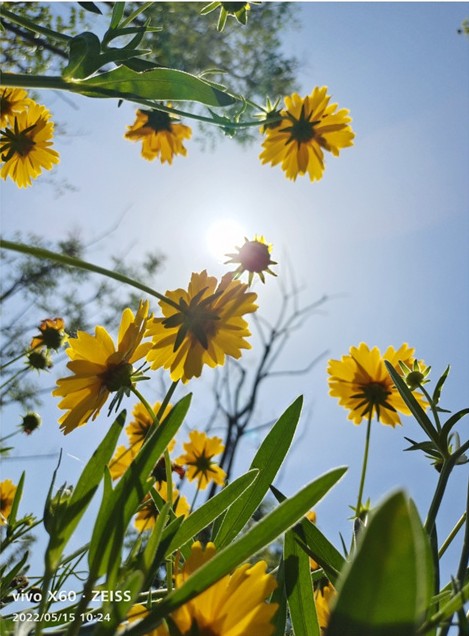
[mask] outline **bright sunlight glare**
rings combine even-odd
[[[244,243],[245,231],[239,223],[231,219],[226,218],[217,220],[209,226],[206,236],[206,243],[210,252],[219,262],[226,262],[226,254],[234,252],[236,247],[240,246]]]

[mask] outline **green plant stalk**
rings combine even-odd
[[[457,461],[469,448],[469,441],[467,441],[456,451],[448,458],[444,460],[435,492],[429,510],[425,524],[425,528],[430,537],[434,527],[437,514],[442,501],[449,477]]]
[[[469,596],[469,581],[465,586],[450,599],[443,607],[443,608],[436,613],[418,629],[417,634],[424,634],[430,631],[444,621],[448,620],[448,616],[447,612],[454,607],[454,611],[458,611],[459,607],[462,607]],[[446,634],[449,628],[445,626],[444,631],[439,633],[439,636]]]
[[[443,543],[439,550],[438,557],[440,560],[454,539],[466,520],[467,516],[466,512],[464,512],[459,519]]]
[[[28,371],[28,367],[23,367],[25,368],[20,369],[6,380],[1,386],[0,384],[0,390],[4,389],[6,386],[12,382],[21,375]]]
[[[132,391],[141,402],[148,412],[154,421],[160,421],[160,418],[164,412],[177,386],[178,381],[172,383],[156,415],[154,411],[149,403],[135,386],[132,387]],[[165,468],[167,487],[167,501],[172,508],[173,503],[172,499],[173,495],[172,468],[170,455],[167,449],[165,449],[164,454]],[[167,586],[169,591],[172,591],[172,561],[170,557],[167,561],[166,575],[167,577]]]
[[[35,33],[40,34],[52,39],[63,42],[67,44],[73,37],[60,33],[46,27],[41,26],[31,21],[27,18],[19,16],[5,8],[5,3],[2,4],[0,15],[4,18]]]
[[[58,76],[47,76],[41,75],[33,76],[25,74],[2,73],[2,86],[17,87],[28,89],[65,90],[77,94],[81,94],[83,87],[87,93],[94,92],[97,97],[103,97],[103,93],[97,88],[95,89],[90,86],[83,86],[80,81],[73,81],[69,82]],[[165,112],[225,128],[230,128],[234,130],[242,128],[256,127],[268,123],[274,123],[282,120],[282,116],[276,115],[263,121],[258,120],[243,122],[220,122],[212,118],[170,107],[151,101],[117,93],[114,95],[104,95],[108,98],[122,98],[135,103]]]
[[[431,397],[422,384],[421,386],[420,384],[419,389],[421,390],[428,402],[432,411],[432,412],[438,432],[441,432],[441,425],[439,415],[436,407]]]
[[[359,489],[355,513],[355,517],[359,517],[361,509],[367,467],[369,452],[370,439],[371,431],[372,411],[370,411],[368,418],[366,434],[365,445],[362,467]]]
[[[136,288],[179,310],[179,305],[175,302],[149,287],[124,275],[117,272],[100,267],[77,258],[53,252],[45,249],[0,239],[0,248],[18,252],[32,256],[41,259],[51,260],[60,264],[100,274],[107,277]]]

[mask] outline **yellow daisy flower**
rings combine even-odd
[[[175,462],[188,466],[186,474],[189,481],[198,480],[198,488],[202,490],[206,488],[209,483],[213,481],[218,485],[223,486],[227,474],[219,466],[212,461],[213,457],[223,452],[224,446],[221,439],[217,437],[213,437],[209,438],[205,433],[194,430],[189,433],[190,442],[184,443],[183,447],[186,452],[177,459]]]
[[[279,122],[265,126],[266,138],[262,145],[264,149],[260,156],[262,163],[269,163],[274,166],[280,163],[288,179],[296,180],[297,176],[308,173],[311,181],[321,179],[324,171],[324,149],[337,156],[341,148],[353,145],[354,133],[349,124],[351,120],[348,109],[337,110],[337,104],[329,104],[331,97],[327,93],[327,87],[316,87],[309,96],[303,98],[296,93],[285,97],[285,109],[278,113],[284,118]]]
[[[149,306],[148,301],[141,301],[136,315],[128,308],[123,312],[118,334],[118,343],[116,348],[112,339],[104,327],[96,326],[94,336],[80,330],[75,338],[69,338],[69,346],[66,351],[71,361],[66,365],[74,375],[57,381],[58,388],[53,391],[53,396],[63,396],[63,400],[58,404],[59,408],[69,411],[58,420],[65,435],[90,419],[95,419],[111,393],[131,387],[135,380],[133,363],[142,358],[148,353],[151,343],[142,341],[145,333]]]
[[[251,285],[254,276],[256,273],[264,284],[265,280],[264,271],[276,277],[276,274],[270,270],[269,266],[278,264],[271,260],[272,245],[267,243],[264,237],[255,235],[253,240],[249,241],[245,236],[245,243],[240,247],[236,247],[237,252],[230,254],[225,254],[231,259],[224,264],[239,263],[238,267],[233,273],[235,278],[239,278],[245,271],[249,271],[248,285]]]
[[[255,311],[257,307],[254,303],[257,297],[253,292],[247,292],[247,285],[233,280],[232,274],[226,274],[218,285],[215,277],[209,277],[205,270],[199,274],[193,273],[187,291],[180,289],[166,292],[166,297],[178,304],[178,309],[164,302],[159,302],[164,318],[155,318],[150,322],[147,334],[153,338],[153,346],[147,357],[153,369],[162,367],[170,370],[171,380],[186,382],[193,377],[200,377],[204,363],[213,368],[224,364],[226,354],[237,359],[241,356],[241,349],[248,349],[252,346],[244,339],[250,335],[247,323],[242,316]]]
[[[58,350],[64,343],[67,339],[64,329],[64,322],[62,318],[57,317],[52,319],[46,319],[42,321],[39,327],[40,335],[33,338],[30,345],[31,349],[35,349],[39,347],[45,347],[48,349]]]
[[[190,127],[180,123],[167,113],[155,110],[151,111],[143,110],[137,110],[137,114],[135,124],[129,126],[124,138],[134,141],[142,141],[142,148],[141,153],[144,158],[150,161],[158,157],[162,163],[172,163],[174,155],[181,155],[186,156],[187,151],[183,144],[183,140],[191,138],[192,132]]]
[[[31,186],[31,179],[37,178],[41,173],[43,168],[49,171],[59,160],[59,154],[51,148],[54,124],[50,119],[50,112],[43,106],[31,101],[27,109],[19,113],[10,124],[11,125],[0,132],[0,153],[1,159],[4,164],[1,169],[0,175],[5,181],[8,176],[21,188]]]
[[[0,87],[0,128],[2,128],[11,122],[17,115],[25,110],[31,102],[25,90],[16,88],[4,87]]]
[[[276,631],[272,621],[279,605],[266,602],[277,585],[274,576],[266,572],[267,564],[262,560],[251,566],[248,562],[237,568],[232,574],[224,577],[206,590],[173,612],[170,617],[182,636],[270,636]],[[214,556],[216,551],[214,543],[208,543],[204,551],[201,544],[198,540],[192,545],[191,552],[180,573],[176,574],[176,586],[180,587],[194,572]],[[147,612],[143,606],[139,605],[133,607],[128,616],[130,621],[144,618]],[[147,636],[170,636],[166,625],[161,625],[149,632]]]
[[[348,418],[356,424],[360,424],[362,419],[375,416],[380,422],[387,425],[395,426],[401,422],[398,413],[410,415],[410,411],[394,385],[384,363],[386,359],[401,373],[399,362],[403,362],[410,367],[413,363],[414,349],[404,344],[397,350],[390,346],[382,356],[377,346],[370,350],[366,344],[362,343],[357,347],[351,347],[349,355],[343,356],[341,360],[330,360],[328,369],[329,379],[330,395],[339,399],[339,404],[350,410]],[[424,408],[426,403],[422,396],[415,394],[416,398]]]
[[[17,488],[10,479],[0,482],[0,525],[7,525],[7,520],[10,515]]]
[[[322,585],[314,591],[314,597],[319,626],[321,630],[321,636],[324,634],[329,622],[331,610],[331,607],[337,594],[333,585],[329,581],[326,585]]]
[[[145,530],[151,530],[154,526],[159,513],[150,494],[147,494],[144,499],[135,517],[134,524],[137,530],[141,532]],[[173,510],[177,517],[181,516],[188,517],[190,510],[190,506],[185,496],[181,495],[177,489],[173,488],[172,494]],[[160,495],[164,501],[168,500],[167,482],[157,482],[154,487]]]

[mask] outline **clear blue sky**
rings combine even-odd
[[[304,304],[326,293],[336,297],[296,335],[278,367],[301,368],[325,348],[336,359],[363,340],[382,349],[408,341],[432,368],[435,380],[449,362],[453,366],[442,406],[454,410],[467,406],[469,380],[468,289],[469,127],[468,39],[456,33],[469,11],[466,3],[296,3],[301,30],[285,34],[284,48],[302,61],[299,77],[302,95],[326,83],[335,101],[351,110],[357,143],[338,158],[328,157],[324,179],[317,184],[300,177],[295,184],[286,180],[280,169],[260,165],[257,146],[243,150],[227,139],[212,152],[203,152],[194,141],[187,142],[188,157],[177,157],[171,167],[142,160],[138,146],[122,139],[126,126],[134,121],[134,108],[127,104],[118,110],[113,102],[72,99],[73,107],[51,92],[41,95],[57,119],[66,122],[66,133],[56,139],[62,160],[55,173],[79,188],[56,199],[53,187],[40,182],[22,192],[9,183],[2,185],[2,234],[32,230],[56,240],[72,229],[80,229],[85,242],[104,232],[127,210],[118,230],[91,255],[96,263],[108,265],[111,252],[136,258],[151,247],[167,256],[166,266],[154,283],[160,291],[186,286],[192,272],[206,268],[215,275],[225,271],[206,248],[206,232],[218,218],[234,218],[249,234],[262,233],[273,244],[279,277],[286,276],[287,261],[304,289]],[[272,380],[265,388],[257,414],[257,424],[275,418],[301,393],[305,395],[305,412],[298,439],[282,472],[279,487],[289,494],[334,465],[351,465],[347,477],[318,507],[318,524],[337,545],[339,532],[349,537],[348,504],[355,503],[365,430],[346,421],[346,414],[328,394],[325,359],[305,377]],[[415,423],[409,419],[400,430],[377,425],[373,428],[370,466],[365,493],[375,504],[388,489],[405,485],[425,515],[437,474],[420,455],[401,452],[407,445],[403,435],[423,439]],[[85,459],[107,427],[105,415],[63,439],[55,422],[58,410],[49,406],[41,432],[24,441],[23,453],[66,450],[58,484],[77,475],[81,464],[66,454]],[[459,469],[450,484],[451,496],[442,511],[441,540],[463,511],[467,467]],[[202,427],[207,416],[204,394],[211,382],[208,372],[204,381],[189,386],[195,393],[190,425]],[[280,299],[277,280],[269,279],[265,287],[257,286],[262,314],[274,316]],[[28,478],[25,508],[40,514],[39,502],[49,483]],[[25,465],[9,460],[2,470],[2,478],[17,479]],[[239,470],[248,464],[259,439],[254,435],[247,440]],[[43,474],[54,465],[44,460],[33,468]],[[16,413],[10,413],[7,423],[15,423]]]

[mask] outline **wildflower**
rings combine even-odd
[[[277,585],[274,576],[266,572],[266,561],[260,561],[252,565],[246,563],[235,569],[233,573],[222,578],[206,590],[171,613],[169,618],[182,636],[208,635],[213,636],[271,636],[276,630],[271,622],[278,608],[278,604],[265,602]],[[191,554],[184,564],[183,568],[176,576],[176,587],[180,587],[193,573],[213,557],[216,551],[214,543],[208,543],[204,550],[198,540],[191,546]],[[134,606],[128,617],[131,621],[145,617],[146,612],[144,606]],[[150,633],[154,636],[170,636],[166,626],[161,625]]]
[[[251,3],[247,2],[226,2],[214,1],[202,8],[201,13],[203,15],[211,12],[220,7],[220,13],[217,28],[218,31],[223,31],[224,27],[229,16],[233,17],[241,24],[246,25],[248,15],[247,13],[250,9],[250,4],[259,4],[255,2]]]
[[[420,361],[414,360],[412,367],[407,366],[404,361],[399,361],[399,365],[405,381],[410,390],[413,391],[417,389],[424,384],[429,382],[428,376],[431,370],[431,366],[427,367]]]
[[[34,430],[38,429],[41,425],[41,418],[39,414],[35,412],[28,412],[22,419],[20,426],[25,434],[30,435]]]
[[[262,145],[264,149],[260,156],[262,163],[270,163],[274,166],[280,163],[288,179],[296,180],[297,176],[308,173],[311,181],[321,179],[324,171],[324,149],[337,156],[341,148],[353,145],[354,133],[349,124],[351,120],[348,109],[337,110],[337,104],[329,104],[331,96],[327,94],[327,87],[316,87],[309,96],[302,98],[296,93],[284,98],[286,109],[279,111],[283,118],[279,124],[267,126],[265,131],[266,137]]]
[[[223,452],[224,446],[221,439],[217,437],[208,437],[205,433],[194,430],[189,433],[190,442],[183,445],[186,452],[177,459],[177,462],[188,466],[186,473],[189,481],[198,480],[198,488],[202,490],[206,488],[209,483],[213,481],[218,485],[223,486],[226,474],[219,466],[212,461],[213,457]]]
[[[135,124],[129,126],[124,138],[134,141],[142,140],[142,148],[141,153],[144,158],[150,161],[158,157],[162,163],[168,162],[171,165],[174,155],[180,154],[186,157],[187,151],[183,144],[183,140],[191,138],[192,132],[191,128],[179,122],[172,116],[165,112],[156,110],[149,111],[138,109]]]
[[[18,114],[10,125],[0,132],[0,153],[1,159],[4,164],[1,170],[0,175],[4,180],[9,176],[20,188],[31,186],[31,179],[37,178],[41,173],[43,168],[49,171],[59,160],[59,154],[51,148],[54,124],[50,119],[50,112],[43,106],[31,101],[27,109]]]
[[[53,365],[53,363],[48,351],[40,350],[30,352],[27,356],[27,366],[38,371],[50,369]]]
[[[11,512],[17,488],[10,479],[0,482],[0,525],[7,525],[7,520]]]
[[[331,606],[337,594],[333,584],[329,583],[321,585],[314,592],[314,598],[319,626],[321,630],[321,636],[324,634],[329,622],[331,610]]]
[[[328,369],[329,379],[330,395],[339,399],[339,404],[350,410],[348,418],[356,424],[360,424],[363,418],[376,416],[378,420],[387,425],[395,426],[401,422],[398,413],[410,415],[409,410],[393,383],[383,361],[388,360],[398,371],[399,361],[403,361],[408,367],[412,366],[414,350],[404,343],[397,351],[390,346],[382,356],[377,346],[370,350],[366,344],[362,343],[357,347],[350,347],[350,355],[343,356],[341,360],[330,360]],[[421,396],[416,394],[416,398],[424,408],[426,403]]]
[[[57,386],[52,395],[64,397],[58,406],[69,411],[60,418],[61,428],[65,434],[86,423],[90,419],[95,420],[111,392],[119,392],[117,396],[130,389],[139,376],[132,365],[147,354],[151,344],[142,342],[146,327],[149,305],[148,301],[141,301],[136,315],[128,308],[123,312],[118,334],[118,343],[116,348],[112,339],[104,327],[96,326],[94,336],[80,330],[75,338],[69,338],[69,346],[66,351],[71,361],[66,365],[74,375],[57,380]]]
[[[215,277],[209,277],[205,270],[199,274],[193,273],[187,291],[180,289],[166,292],[166,297],[177,304],[177,308],[161,301],[159,302],[164,318],[154,318],[150,325],[146,334],[153,337],[153,346],[147,357],[153,368],[163,367],[170,370],[171,379],[186,382],[193,377],[200,377],[204,364],[213,367],[224,364],[226,354],[238,359],[241,355],[241,349],[252,348],[245,338],[251,335],[247,324],[242,315],[256,311],[257,307],[254,303],[257,294],[246,291],[248,286],[232,279],[232,274],[226,274],[218,285]]]
[[[135,527],[141,532],[145,530],[149,530],[153,528],[159,513],[151,494],[147,494],[144,499],[136,515],[134,523]],[[190,511],[190,507],[186,497],[182,496],[176,488],[173,488],[172,494],[173,510],[176,516],[182,516],[187,517]],[[157,482],[154,487],[164,501],[168,501],[167,482]]]
[[[231,258],[224,264],[236,263],[240,263],[234,274],[234,279],[239,278],[245,271],[249,271],[248,285],[251,285],[254,275],[258,274],[262,282],[265,283],[264,271],[276,277],[276,274],[269,269],[269,265],[276,265],[277,263],[271,260],[272,245],[267,243],[263,236],[255,235],[253,240],[249,241],[245,236],[245,243],[240,247],[235,247],[238,251],[235,253],[225,255]]]
[[[0,87],[0,128],[1,128],[9,124],[17,115],[26,110],[31,101],[28,97],[26,91],[22,89],[5,87]]]
[[[40,334],[32,339],[30,347],[33,349],[40,347],[45,347],[48,349],[52,349],[56,351],[60,349],[62,345],[66,342],[67,336],[64,330],[64,322],[62,318],[57,317],[52,319],[46,319],[42,321],[39,327]]]

